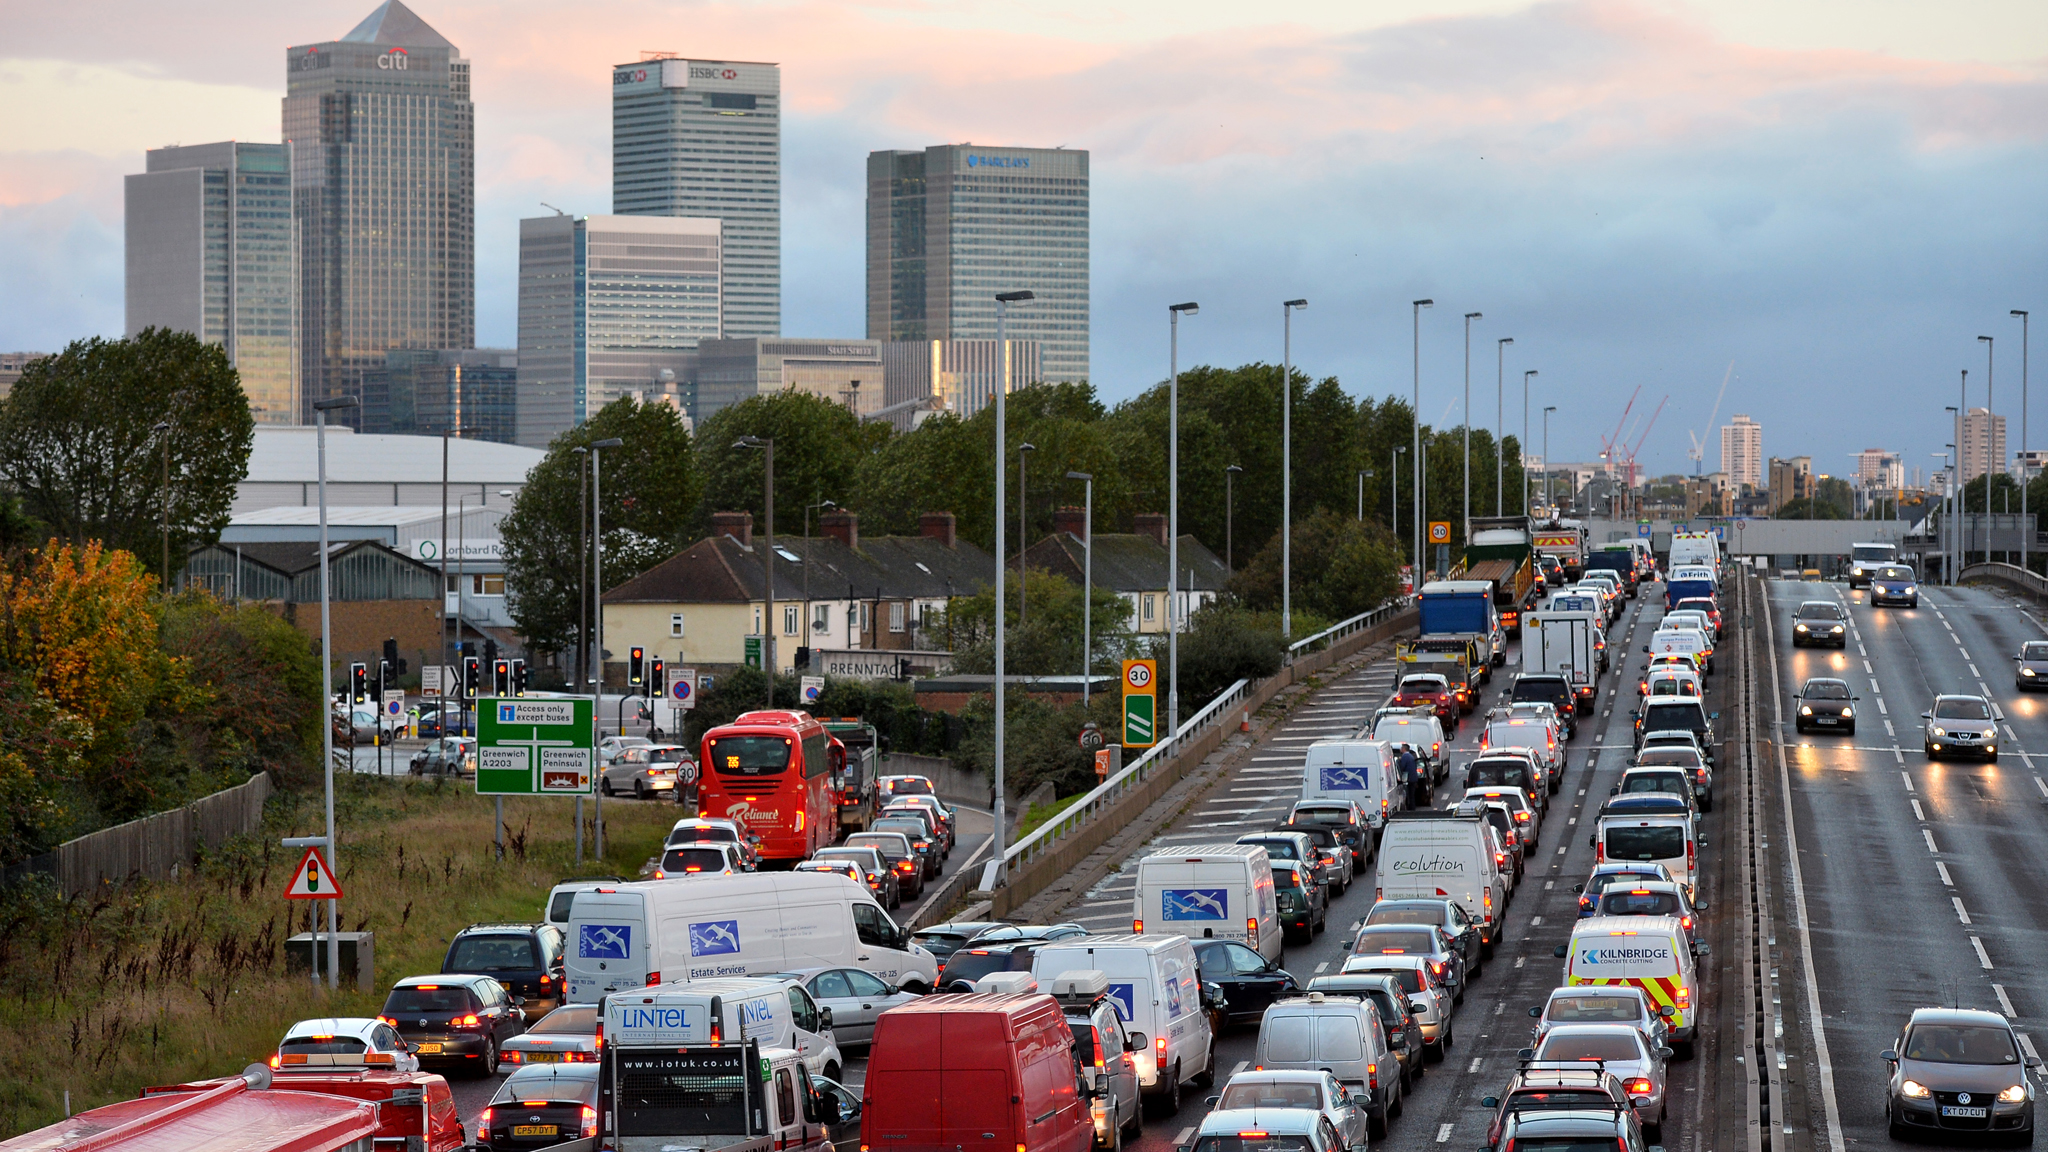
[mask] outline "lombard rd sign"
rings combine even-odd
[[[590,697],[564,697],[485,698],[477,701],[477,794],[482,795],[588,795],[595,784],[592,705]]]

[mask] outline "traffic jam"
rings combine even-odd
[[[1124,868],[1121,912],[1044,924],[956,920],[910,932],[893,916],[939,878],[956,842],[956,814],[925,777],[879,775],[873,728],[792,711],[751,712],[705,734],[694,763],[608,756],[689,783],[698,815],[679,818],[646,877],[565,877],[523,923],[474,925],[452,937],[440,971],[399,978],[376,1017],[300,1021],[264,1062],[216,1080],[164,1086],[100,1112],[139,1133],[175,1117],[294,1113],[319,1148],[542,1149],[1058,1152],[1132,1145],[1189,1152],[1337,1152],[1397,1138],[1506,1151],[1569,1146],[1643,1152],[1676,1136],[1678,1069],[1696,1059],[1709,1025],[1702,891],[1717,752],[1710,698],[1721,625],[1718,553],[1672,556],[1665,581],[1646,548],[1542,550],[1524,529],[1509,579],[1424,584],[1420,635],[1374,666],[1397,677],[1350,730],[1291,746],[1248,830],[1225,838],[1194,829],[1147,848]],[[1665,608],[1639,653],[1629,647],[1652,600]],[[1520,639],[1515,652],[1498,610],[1504,583]],[[496,1085],[473,1109],[450,1081]],[[1516,901],[1557,911],[1510,921]],[[624,774],[606,790],[649,791]]]

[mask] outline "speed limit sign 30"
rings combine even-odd
[[[1125,693],[1153,693],[1153,684],[1156,674],[1156,662],[1148,660],[1131,660],[1124,663],[1123,679]]]

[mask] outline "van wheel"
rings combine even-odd
[[[1384,1103],[1381,1108],[1368,1113],[1368,1136],[1372,1139],[1383,1139],[1388,1135],[1389,1129],[1388,1119],[1389,1114]]]
[[[915,995],[921,996],[929,994],[929,988],[920,981],[912,980],[900,986],[900,990]]]
[[[1214,1085],[1216,1078],[1216,1058],[1214,1041],[1212,1037],[1207,1065],[1203,1071],[1196,1076],[1194,1082],[1200,1087],[1207,1088]]]

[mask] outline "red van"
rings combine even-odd
[[[1095,1133],[1072,1033],[1052,996],[967,994],[920,999],[882,1013],[877,1019],[863,1091],[860,1152],[1088,1152]]]

